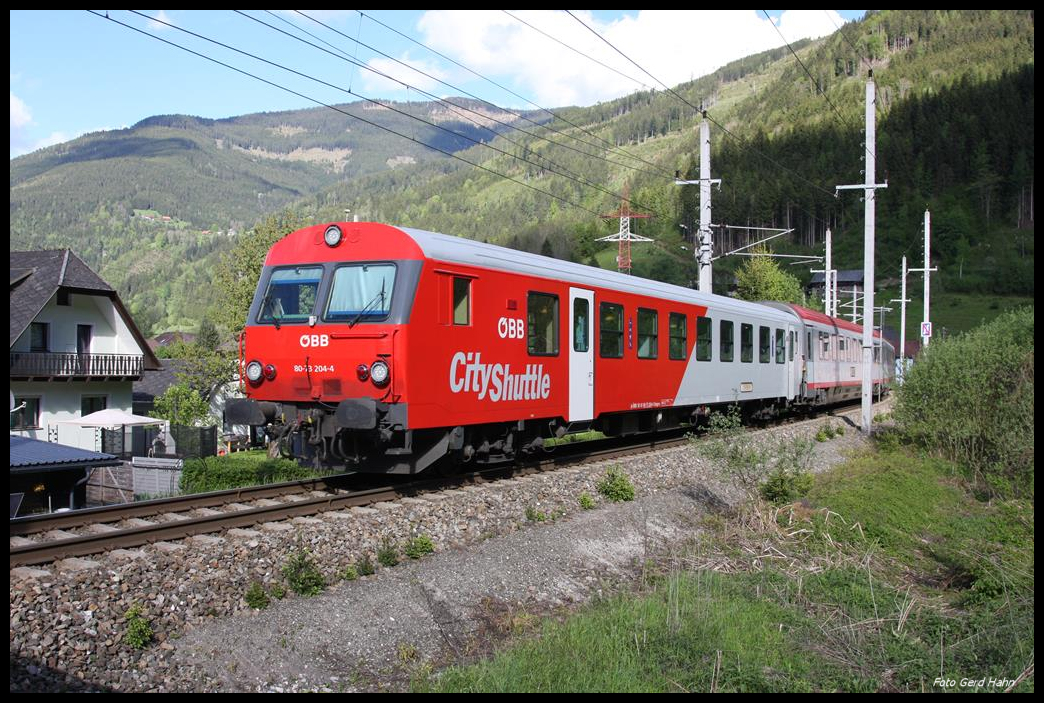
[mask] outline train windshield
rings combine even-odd
[[[269,286],[259,312],[258,321],[277,324],[300,322],[306,322],[313,313],[317,296],[317,291],[323,275],[323,267],[315,266],[279,269],[273,272],[269,282]]]
[[[329,299],[324,316],[325,321],[345,321],[351,324],[362,321],[386,320],[390,312],[397,268],[395,264],[386,263],[343,266],[335,269]]]

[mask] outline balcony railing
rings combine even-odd
[[[10,376],[32,378],[88,378],[137,378],[142,376],[144,356],[138,355],[58,353],[10,352]]]

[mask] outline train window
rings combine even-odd
[[[744,363],[753,363],[753,324],[744,324],[741,324],[741,361]]]
[[[720,335],[719,360],[723,362],[732,362],[734,359],[734,322],[722,320],[720,323]]]
[[[785,339],[784,330],[780,329],[775,329],[775,360],[777,364],[781,364],[785,362]]]
[[[712,358],[713,328],[713,322],[711,318],[701,317],[697,321],[696,358],[699,361],[710,361]]]
[[[347,321],[353,324],[362,320],[372,321],[385,319],[390,312],[397,267],[393,264],[357,264],[337,268],[334,272],[333,281],[324,317],[325,321]]]
[[[453,325],[470,325],[470,311],[471,303],[470,299],[471,279],[465,278],[453,277]]]
[[[543,356],[556,356],[559,352],[559,299],[557,295],[529,292],[527,301],[528,307],[527,323],[528,345],[528,351],[530,355]]]
[[[600,356],[607,358],[622,358],[624,349],[623,340],[623,305],[608,303],[600,303]]]
[[[657,310],[638,308],[638,347],[637,356],[641,359],[656,359],[658,355],[658,315]]]
[[[258,322],[279,324],[301,322],[307,322],[314,310],[318,289],[323,273],[322,267],[294,267],[275,270],[270,277],[268,289],[262,301],[258,316]]]
[[[828,359],[830,348],[830,340],[829,335],[824,333],[820,333],[821,347],[821,353],[820,358],[824,359]]]
[[[771,363],[771,349],[772,345],[771,338],[771,330],[769,327],[759,326],[759,363]]]
[[[685,360],[687,357],[687,320],[685,315],[681,313],[670,313],[669,320],[669,358],[675,360]],[[697,338],[701,335],[698,331]]]
[[[590,317],[589,300],[582,298],[576,298],[574,301],[573,322],[573,351],[585,353],[589,351],[590,347]]]
[[[792,361],[794,360],[795,352],[795,333],[792,329],[789,333],[789,360]]]

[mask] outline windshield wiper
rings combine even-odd
[[[274,309],[272,309],[273,300],[270,294],[266,294],[262,302],[261,311],[261,318],[264,318],[267,310],[271,314],[271,318],[274,324],[276,330],[280,330],[280,325],[279,321],[275,315]]]
[[[382,286],[381,290],[353,319],[348,325],[350,329],[368,312],[373,308],[376,303],[380,302],[383,309],[385,294],[385,281],[382,279]]]

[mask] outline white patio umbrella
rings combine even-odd
[[[124,447],[126,426],[135,426],[158,425],[163,426],[163,435],[169,435],[169,423],[165,420],[144,416],[136,415],[117,409],[104,409],[81,417],[77,419],[58,421],[62,424],[70,424],[84,427],[107,428],[119,428],[121,435],[121,447]]]
[[[89,414],[77,419],[60,421],[61,423],[78,425],[84,427],[101,427],[106,428],[122,426],[163,425],[166,421],[161,419],[131,414],[117,409],[106,409]]]

